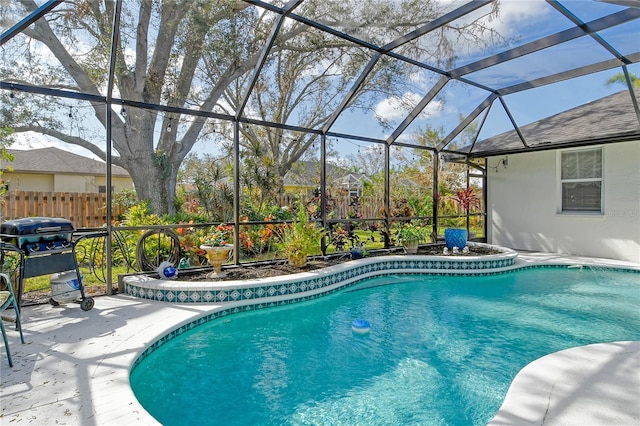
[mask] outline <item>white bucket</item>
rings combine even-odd
[[[51,290],[51,298],[57,302],[65,302],[78,300],[81,296],[80,287],[80,283],[77,277],[75,269],[53,274],[50,276]],[[83,279],[82,274],[79,279]]]

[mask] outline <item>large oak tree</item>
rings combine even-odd
[[[239,0],[124,0],[118,41],[114,96],[126,100],[235,115],[278,14],[266,11]],[[243,115],[279,123],[294,122],[301,127],[318,128],[328,119],[370,57],[366,49],[293,20],[287,20],[281,28]],[[77,0],[63,3],[3,46],[2,80],[105,96],[111,42],[112,20],[115,4],[113,0]],[[193,116],[129,107],[125,116],[115,106],[112,124],[113,163],[124,167],[131,175],[139,199],[147,199],[156,213],[173,213],[176,208],[174,204],[178,169],[197,141],[219,141],[219,136],[212,137],[214,128],[230,139],[231,126]],[[300,4],[300,10],[330,27],[346,29],[371,43],[382,45],[442,15],[442,2],[421,0],[385,1],[340,0]],[[66,104],[59,98],[17,93],[11,100],[4,92],[1,110],[4,122],[18,133],[34,132],[85,148],[101,158],[106,159],[104,137],[96,128],[107,126],[105,106],[97,103],[73,110],[73,127],[66,122]],[[281,178],[315,141],[308,133],[287,137],[280,132],[243,126],[241,142],[249,154],[269,152],[276,174]],[[350,104],[371,109],[369,93],[400,93],[409,77],[404,63],[386,59],[377,66]],[[0,1],[2,28],[8,27],[39,6],[34,0]],[[426,44],[415,43],[412,47],[420,57],[431,56],[440,64],[454,57],[454,43],[445,36],[434,43]],[[455,28],[461,37],[483,43],[492,32],[479,17]],[[496,13],[495,7],[490,7],[485,14]]]

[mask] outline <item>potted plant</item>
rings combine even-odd
[[[465,248],[468,238],[468,230],[466,226],[465,228],[446,228],[444,233],[445,243],[448,249],[453,250],[455,246],[460,249]],[[477,207],[479,203],[479,199],[472,187],[465,188],[467,189],[457,191],[456,194],[450,197],[453,201],[465,211],[465,220],[468,214],[471,207]]]
[[[324,231],[315,224],[310,222],[305,207],[301,204],[298,209],[297,217],[292,224],[284,229],[282,246],[285,253],[290,264],[297,267],[303,267],[307,261],[307,257],[315,252],[319,252],[321,240],[324,235]]]
[[[221,269],[222,265],[228,258],[234,247],[230,242],[233,241],[233,226],[224,224],[220,224],[211,228],[204,238],[204,242],[200,245],[200,249],[205,251],[209,262],[213,267],[213,272],[210,274],[212,278],[224,276]]]
[[[418,246],[420,242],[424,240],[426,235],[425,229],[421,226],[410,223],[406,223],[400,227],[396,233],[396,241],[404,246],[406,254],[413,254],[417,253]]]

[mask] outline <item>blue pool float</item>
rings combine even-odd
[[[353,321],[352,326],[352,331],[355,333],[361,334],[365,334],[370,332],[370,323],[367,321],[362,319],[358,319]]]

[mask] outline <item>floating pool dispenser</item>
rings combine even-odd
[[[169,262],[167,261],[163,261],[159,266],[157,270],[158,273],[161,279],[172,279],[176,277],[178,273],[178,272],[174,266]]]
[[[352,330],[354,333],[361,334],[366,334],[370,332],[370,323],[367,321],[362,319],[358,319],[353,321],[352,326]]]

